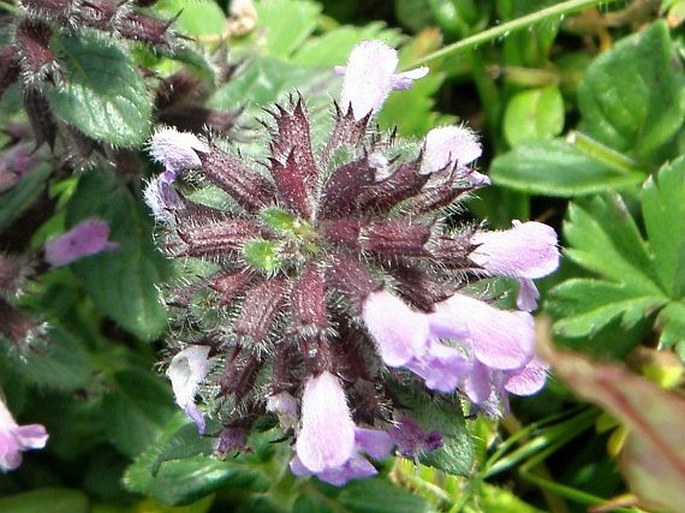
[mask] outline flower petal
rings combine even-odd
[[[301,462],[306,468],[315,473],[328,469],[340,467],[352,457],[355,443],[355,428],[343,389],[338,378],[329,372],[324,370],[319,376],[309,378],[305,386],[302,401],[302,428],[297,436],[296,451]]]
[[[523,369],[514,372],[510,371],[505,374],[509,377],[505,382],[504,387],[510,393],[521,396],[528,396],[536,393],[544,387],[548,373],[549,365],[534,357]]]
[[[559,252],[557,246],[557,236],[555,230],[549,226],[542,223],[532,221],[523,223],[515,221],[512,229],[501,231],[477,232],[472,238],[472,243],[478,246],[469,256],[471,260],[485,269],[491,274],[531,279],[543,277],[555,271],[559,264]]]
[[[391,453],[394,447],[394,442],[388,433],[382,430],[362,428],[357,427],[355,430],[355,441],[358,447],[374,459],[381,460],[387,458]]]
[[[174,175],[184,169],[200,167],[201,162],[196,152],[209,153],[209,148],[198,137],[191,133],[178,131],[174,128],[164,128],[159,130],[152,136],[149,147],[149,152],[154,160],[163,164],[167,173]]]
[[[413,358],[422,354],[425,350],[428,339],[428,321],[426,315],[413,310],[400,299],[387,291],[383,290],[369,294],[363,304],[362,317],[367,328],[375,342],[381,357],[388,366],[394,367],[403,366]]]
[[[422,174],[430,174],[455,165],[465,166],[478,158],[482,153],[482,148],[474,132],[465,127],[451,126],[443,126],[431,130],[427,133],[424,144],[424,149],[421,170]],[[478,177],[482,182],[483,174]]]
[[[118,248],[118,243],[108,241],[110,229],[105,221],[98,219],[88,219],[80,223],[64,234],[54,238],[45,245],[45,260],[54,267],[60,267],[71,263],[84,257],[96,254],[102,251],[112,251]]]
[[[210,348],[207,346],[191,345],[174,356],[166,373],[170,380],[177,403],[196,424],[200,433],[204,433],[204,420],[201,413],[194,403],[195,396],[200,384],[204,379],[210,368],[208,357]]]
[[[407,368],[424,379],[429,389],[447,393],[453,392],[464,377],[470,373],[472,364],[465,356],[456,349],[432,340],[427,346],[426,352],[419,357],[413,359],[406,364]]]
[[[476,358],[486,365],[495,369],[515,369],[523,367],[532,357],[535,337],[533,319],[531,315],[525,312],[507,311],[500,310],[482,301],[460,294],[455,294],[448,299],[436,305],[436,310],[440,315],[431,318],[443,318],[449,316],[453,317],[457,323],[463,323],[466,327],[467,334],[457,340],[469,346]]]

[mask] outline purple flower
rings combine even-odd
[[[19,426],[14,419],[1,397],[0,399],[0,470],[6,472],[18,468],[22,462],[22,452],[31,449],[41,449],[45,446],[49,436],[44,426],[39,424],[35,424]]]
[[[173,128],[165,128],[157,131],[153,136],[149,146],[149,151],[154,160],[161,163],[165,166],[165,172],[162,176],[169,183],[173,182],[180,171],[190,168],[196,168],[201,166],[201,162],[197,152],[205,153],[209,152],[209,148],[198,137],[191,133],[185,132],[181,132]]]
[[[341,105],[344,112],[351,106],[354,118],[360,120],[368,115],[373,115],[379,110],[389,94],[393,90],[401,90],[409,88],[415,80],[422,78],[429,72],[428,68],[422,67],[402,73],[395,73],[399,61],[397,51],[380,41],[363,41],[352,50],[346,67],[335,67],[336,73],[345,73],[341,98]]]
[[[166,173],[163,173],[156,178],[150,181],[144,191],[144,197],[145,201],[152,211],[154,218],[158,221],[166,223],[170,223],[174,221],[173,211],[183,208],[184,204],[181,198],[175,190],[170,182]]]
[[[525,312],[500,310],[482,301],[460,294],[455,294],[448,299],[436,305],[436,312],[429,315],[431,334],[437,338],[450,338],[460,342],[471,351],[476,359],[491,368],[504,370],[521,368],[532,358],[535,337],[533,319],[531,315]]]
[[[32,152],[31,145],[27,143],[15,145],[4,153],[0,159],[0,194],[15,185],[21,178],[25,174],[30,171],[40,162],[40,158],[36,154]]]
[[[523,223],[514,220],[512,229],[504,231],[477,232],[470,241],[478,247],[468,256],[473,262],[482,267],[490,274],[519,278],[521,282],[521,287],[517,303],[520,309],[528,311],[535,308],[538,295],[537,290],[531,280],[549,275],[556,270],[559,264],[559,252],[557,246],[557,237],[554,229],[542,223],[532,221]]]
[[[533,395],[542,389],[546,381],[549,365],[538,358],[534,357],[521,370],[505,371],[505,377],[504,388],[509,392],[515,395],[522,396]]]
[[[78,224],[64,234],[54,238],[45,245],[45,260],[54,267],[60,267],[71,263],[84,257],[96,254],[102,251],[112,251],[118,249],[118,243],[109,241],[108,238],[110,230],[106,222],[99,219],[88,219]]]
[[[406,363],[405,367],[424,379],[427,387],[432,390],[448,393],[453,392],[462,380],[471,371],[471,361],[461,352],[454,348],[434,340],[430,340],[427,344],[424,352]]]
[[[482,153],[482,148],[474,132],[465,127],[448,126],[431,129],[425,137],[421,173],[430,174],[456,166],[457,172],[470,182],[474,186],[489,185],[490,181],[488,177],[466,166],[477,159]]]
[[[393,449],[395,444],[389,433],[381,430],[354,427],[354,448],[351,457],[341,465],[334,467],[330,467],[318,472],[313,472],[304,465],[298,456],[294,457],[290,464],[291,471],[298,476],[303,476],[315,474],[319,479],[335,486],[341,486],[350,480],[370,477],[377,474],[377,470],[362,453],[364,453],[374,459],[381,460],[389,456]]]
[[[290,429],[296,426],[298,419],[298,404],[296,399],[288,391],[282,391],[282,392],[272,395],[267,398],[266,410],[277,414],[281,426],[286,429]]]
[[[428,319],[425,314],[414,311],[400,299],[385,290],[369,293],[363,305],[362,317],[367,328],[376,344],[378,351],[385,364],[392,367],[404,366],[414,358],[421,355],[425,352],[429,334]]]
[[[199,434],[203,434],[205,429],[205,421],[202,414],[194,402],[197,391],[210,369],[210,363],[208,359],[209,346],[191,345],[174,356],[166,373],[171,382],[176,402],[185,412],[192,421],[197,425]]]
[[[295,447],[298,458],[302,465],[311,472],[316,474],[341,467],[352,457],[355,444],[355,428],[344,391],[338,378],[326,370],[317,376],[309,378],[306,383],[302,399],[302,427],[298,435]]]

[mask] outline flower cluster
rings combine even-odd
[[[166,293],[166,302],[175,313],[171,340],[173,356],[168,371],[178,403],[203,432],[204,416],[194,401],[197,393],[205,400],[207,413],[220,418],[225,428],[222,437],[236,446],[236,437],[225,433],[245,432],[266,411],[278,416],[283,428],[295,430],[293,473],[314,476],[336,485],[376,473],[373,461],[386,457],[396,447],[403,456],[433,451],[442,445],[442,434],[412,418],[411,410],[396,394],[397,387],[413,387],[425,395],[438,394],[459,409],[459,393],[468,398],[477,410],[496,415],[506,412],[507,394],[530,395],[545,385],[546,366],[534,356],[533,310],[537,296],[532,280],[550,273],[559,265],[556,235],[551,228],[536,222],[515,223],[509,231],[486,231],[483,227],[449,221],[449,208],[489,180],[471,167],[482,151],[476,135],[463,125],[431,129],[420,148],[379,136],[371,121],[393,89],[404,89],[428,72],[425,68],[396,74],[397,52],[378,41],[358,44],[345,67],[335,70],[344,75],[341,102],[335,106],[334,125],[321,149],[313,146],[308,112],[301,98],[274,108],[269,154],[263,162],[266,172],[215,140],[169,129],[160,130],[151,140],[150,153],[166,170],[148,185],[145,197],[162,229],[161,249],[176,261],[186,276]],[[521,282],[517,311],[501,310],[466,286],[481,279],[501,275]]]

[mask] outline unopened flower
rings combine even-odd
[[[176,354],[172,359],[167,374],[171,382],[177,404],[183,409],[188,416],[197,426],[200,433],[204,433],[205,427],[205,421],[201,412],[195,403],[195,396],[210,367],[208,356],[210,348],[208,346],[192,345]]]
[[[0,158],[0,194],[14,186],[21,178],[25,174],[34,169],[40,160],[38,156],[32,153],[31,145],[27,143],[23,143],[12,147],[3,154]]]
[[[475,233],[471,240],[476,247],[469,257],[473,261],[492,275],[507,276],[517,278],[521,281],[521,288],[517,302],[520,309],[528,311],[535,309],[538,295],[537,290],[532,280],[549,275],[557,269],[559,264],[559,253],[557,245],[557,237],[555,231],[547,225],[534,221],[522,223],[514,220],[512,229],[504,231],[480,231]]]
[[[430,174],[443,170],[447,170],[455,173],[475,186],[489,185],[490,181],[488,177],[467,166],[482,155],[482,148],[474,132],[464,126],[446,126],[431,129],[426,136],[424,144],[424,150],[421,173]]]
[[[196,135],[186,132],[180,132],[172,128],[165,128],[157,131],[152,137],[149,147],[149,151],[154,160],[164,165],[166,171],[162,178],[168,183],[173,182],[181,170],[201,167],[201,162],[197,152],[207,153],[208,147]]]
[[[422,67],[404,73],[395,73],[399,61],[396,50],[379,41],[365,41],[358,44],[351,53],[346,67],[337,67],[336,72],[345,74],[341,98],[341,106],[344,112],[351,106],[355,120],[360,120],[369,115],[375,114],[381,107],[392,90],[400,90],[409,88],[415,80],[422,78],[429,72],[428,68]]]
[[[22,452],[31,449],[42,449],[46,444],[49,436],[44,426],[40,424],[33,424],[21,426],[17,424],[2,398],[0,396],[0,470],[6,472],[18,468],[22,462]]]
[[[82,258],[106,251],[115,251],[119,244],[108,240],[110,229],[106,222],[99,219],[88,219],[78,224],[64,234],[54,238],[45,244],[45,259],[52,267],[59,267],[67,265]]]

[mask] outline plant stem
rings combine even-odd
[[[421,58],[415,65],[424,65],[430,62],[473,48],[479,45],[507,35],[513,31],[519,30],[553,17],[561,17],[598,4],[608,5],[619,0],[569,0],[564,2],[554,5],[490,28],[484,31],[442,48]]]

